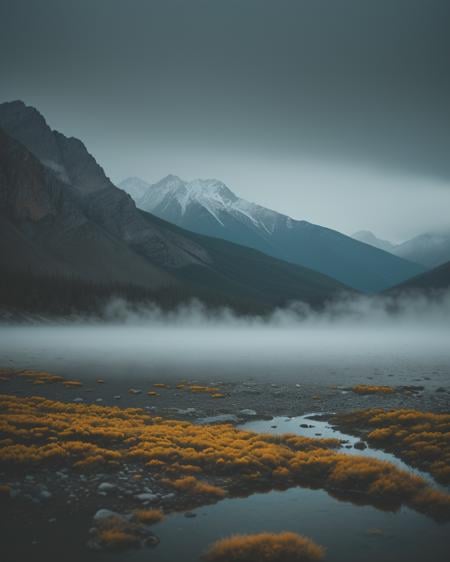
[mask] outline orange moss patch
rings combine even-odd
[[[211,394],[215,394],[220,392],[220,389],[216,387],[211,387],[199,385],[191,385],[187,386],[187,388],[190,392],[195,393]]]
[[[115,516],[111,516],[100,521],[97,525],[96,532],[97,538],[102,548],[113,550],[120,550],[140,546],[140,539],[138,533],[138,527],[136,524],[130,523],[121,518]]]
[[[249,535],[236,535],[222,539],[214,543],[205,554],[204,559],[209,562],[312,562],[322,560],[326,550],[308,538],[293,532],[264,533]]]
[[[439,414],[403,409],[387,411],[380,409],[368,409],[366,410],[336,416],[337,425],[349,432],[360,429],[367,432],[366,440],[374,446],[393,452],[410,464],[429,472],[440,482],[450,484],[450,414]]]
[[[11,490],[10,486],[6,485],[0,485],[0,499],[2,499],[9,498],[11,494]]]
[[[30,383],[35,384],[51,384],[55,383],[64,382],[64,377],[43,371],[26,370],[18,373],[18,376],[28,379]]]
[[[33,385],[39,385],[61,383],[67,387],[79,387],[83,385],[79,380],[67,380],[62,376],[53,374],[46,371],[33,370],[29,369],[25,370],[0,369],[0,379],[11,381],[15,377],[23,378]],[[100,379],[96,382],[105,382]]]
[[[163,520],[164,519],[164,515],[162,511],[158,509],[141,509],[133,511],[133,516],[138,522],[149,525],[154,524]]]
[[[351,388],[352,392],[363,395],[370,394],[389,394],[394,393],[394,389],[389,386],[383,386],[369,385],[360,384]]]
[[[78,388],[82,386],[82,384],[80,381],[76,380],[65,380],[63,383],[64,386],[68,388]]]
[[[109,549],[118,550],[127,549],[131,547],[139,546],[140,542],[137,536],[125,531],[118,529],[107,529],[99,532],[99,538],[104,548]]]
[[[182,478],[171,481],[166,481],[168,484],[178,490],[184,491],[192,495],[205,495],[217,497],[221,498],[226,495],[225,489],[198,480],[192,476],[187,476]]]
[[[308,438],[292,434],[277,436],[240,430],[228,424],[216,425],[200,425],[153,416],[141,409],[58,402],[39,397],[26,398],[0,394],[0,468],[7,470],[63,465],[80,469],[109,468],[120,467],[123,463],[144,465],[154,477],[191,497],[196,494],[218,499],[225,493],[236,495],[262,489],[283,488],[299,485],[325,489],[342,498],[393,509],[399,508],[402,504],[437,517],[450,518],[450,495],[432,489],[424,480],[389,463],[372,458],[349,455],[335,450],[341,444],[337,439]],[[220,485],[211,487],[210,480]]]

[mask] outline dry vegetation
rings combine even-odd
[[[366,439],[374,446],[396,454],[410,464],[429,472],[440,482],[446,484],[450,484],[450,414],[441,414],[402,409],[390,411],[386,411],[382,409],[369,409],[365,410],[336,416],[337,425],[349,432],[360,430],[367,432]]]
[[[114,550],[123,550],[131,548],[137,548],[146,545],[153,545],[157,542],[152,540],[155,537],[149,531],[147,526],[160,521],[163,517],[162,513],[157,510],[141,510],[134,514],[131,520],[119,515],[114,515],[104,518],[97,522],[93,529],[92,537],[88,543],[89,547],[97,550],[101,549]]]
[[[353,386],[351,390],[355,393],[360,395],[375,394],[391,394],[395,392],[393,388],[389,386],[382,386],[372,385],[358,384],[360,385]]]
[[[183,491],[190,495],[206,495],[221,498],[227,494],[224,489],[220,487],[200,481],[196,478],[192,476],[186,476],[175,480],[165,480],[166,483],[179,491]]]
[[[15,377],[19,377],[24,378],[34,385],[42,385],[47,384],[60,383],[67,388],[78,388],[83,386],[80,380],[67,380],[62,376],[53,374],[45,371],[31,370],[17,370],[5,368],[0,368],[0,382],[9,382]],[[216,386],[209,386],[190,384],[185,382],[181,382],[175,385],[176,389],[195,394],[204,394],[215,399],[224,398],[226,395],[222,393],[220,388]],[[170,385],[163,383],[154,383],[153,386],[155,389],[162,390],[169,389]],[[146,394],[150,397],[158,397],[159,393],[155,390],[149,390]],[[128,391],[129,394],[140,394],[142,390],[131,388]],[[101,384],[105,383],[105,379],[97,379],[96,383]]]
[[[149,472],[165,486],[175,488],[183,497],[199,496],[198,503],[219,498],[226,493],[230,495],[248,494],[257,490],[281,489],[299,485],[325,489],[337,497],[390,509],[396,509],[403,504],[437,517],[450,518],[450,495],[431,489],[423,479],[398,469],[392,464],[365,457],[351,456],[336,451],[340,441],[333,439],[308,438],[290,434],[279,436],[242,431],[230,425],[200,425],[153,416],[140,409],[58,402],[39,397],[25,398],[0,394],[0,467],[5,470],[29,470],[34,467],[66,466],[81,470],[112,470],[126,463],[144,464]]]
[[[278,534],[272,533],[263,533],[251,535],[236,535],[217,541],[209,548],[204,557],[207,562],[311,562],[322,560],[325,552],[323,547],[318,545],[308,538],[292,532],[283,532]]]
[[[133,512],[134,519],[141,523],[149,525],[154,524],[160,522],[164,519],[164,515],[162,511],[158,509],[138,509]]]
[[[82,386],[81,382],[77,380],[67,380],[62,376],[53,374],[46,371],[32,370],[19,370],[19,371],[11,369],[0,369],[0,382],[7,382],[11,380],[15,377],[23,378],[33,385],[39,385],[61,383],[68,388],[77,388]]]

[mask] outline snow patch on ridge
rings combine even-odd
[[[224,226],[223,220],[226,215],[231,216],[239,222],[261,231],[266,235],[272,235],[276,225],[282,215],[258,205],[237,197],[224,183],[216,179],[196,179],[189,182],[184,181],[177,176],[169,175],[153,185],[149,185],[142,196],[136,198],[137,205],[147,211],[159,214],[163,211],[167,212],[172,208],[173,213],[182,217],[192,208],[203,208],[219,225]],[[131,194],[135,186],[135,177],[125,181],[119,185]]]

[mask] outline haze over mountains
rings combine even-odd
[[[226,304],[237,301],[263,306],[283,305],[293,300],[303,300],[310,303],[321,303],[346,289],[341,283],[312,270],[281,261],[246,247],[188,232],[138,209],[130,196],[114,186],[82,142],[50,129],[42,115],[35,109],[19,101],[0,104],[0,183],[0,265],[3,269],[65,276],[97,282],[118,282],[156,289],[169,287],[201,297],[209,295]]]
[[[223,183],[215,179],[186,182],[174,175],[169,175],[152,186],[139,178],[128,178],[118,185],[136,199],[137,206],[167,221],[194,232],[223,239],[256,249],[282,260],[307,267],[334,278],[346,285],[363,292],[377,292],[399,283],[424,271],[424,267],[358,241],[336,231],[304,221],[299,221],[238,197]]]
[[[450,230],[446,232],[426,233],[417,236],[400,244],[394,244],[388,241],[379,239],[371,231],[360,231],[354,234],[353,238],[389,252],[397,256],[420,264],[428,268],[436,267],[450,260]]]

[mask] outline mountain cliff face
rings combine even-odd
[[[345,289],[342,285],[318,273],[274,259],[253,250],[190,233],[138,209],[130,196],[113,185],[81,142],[51,130],[44,119],[35,109],[18,102],[0,104],[0,167],[0,266],[7,269],[66,275],[88,280],[126,283],[153,288],[173,286],[183,288],[189,287],[189,293],[200,296],[207,293],[226,303],[234,299],[266,306],[280,305],[292,300],[305,300],[312,303],[320,303]]]
[[[62,182],[80,195],[84,212],[108,232],[153,259],[161,266],[182,266],[207,261],[208,257],[204,250],[182,237],[167,235],[148,221],[138,212],[132,199],[114,186],[106,176],[103,170],[89,153],[81,141],[73,138],[68,138],[56,131],[51,130],[42,116],[35,109],[20,102],[0,104],[0,126],[12,137],[21,143],[49,170]]]
[[[72,186],[64,183],[48,168],[44,166],[20,144],[0,130],[0,263],[3,268],[75,276],[81,279],[106,282],[112,279],[117,282],[132,283],[138,278],[142,284],[153,288],[175,282],[168,273],[130,252],[126,245],[117,240],[89,217],[84,208],[82,197]]]
[[[219,180],[197,180],[186,182],[175,176],[168,176],[159,182],[144,189],[142,179],[136,203],[139,207],[157,216],[188,230],[224,239],[253,248],[280,259],[318,271],[360,291],[377,292],[424,271],[422,266],[394,256],[386,252],[355,240],[336,231],[304,221],[297,221],[287,216],[239,198]],[[122,181],[121,188],[134,194],[137,179]]]

